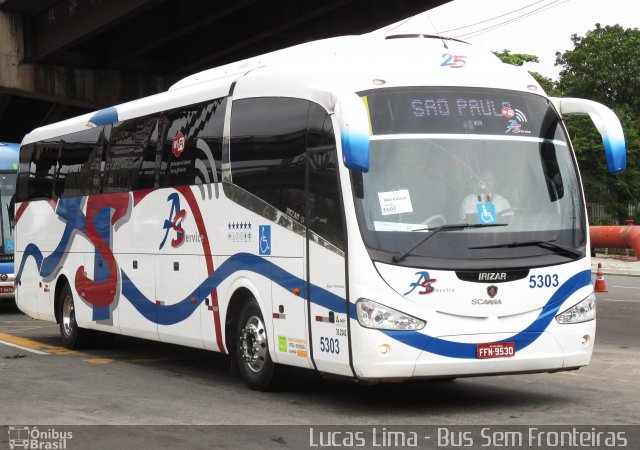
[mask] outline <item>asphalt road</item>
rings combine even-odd
[[[309,442],[310,427],[337,426],[391,427],[396,426],[444,426],[479,433],[482,425],[503,425],[516,430],[533,425],[588,426],[635,425],[625,431],[638,434],[640,422],[640,277],[606,276],[607,293],[598,293],[598,326],[595,349],[590,366],[571,372],[458,379],[452,382],[417,382],[366,386],[323,379],[310,372],[298,372],[286,392],[262,393],[249,390],[236,375],[231,375],[227,356],[197,350],[119,336],[109,349],[69,351],[60,346],[57,325],[33,320],[8,305],[0,308],[0,421],[8,431],[7,436],[0,428],[0,448],[9,448],[7,437],[20,432],[16,427],[37,425],[41,430],[60,429],[77,429],[76,440],[65,444],[70,448],[83,442],[83,433],[104,438],[89,440],[91,448],[113,448],[121,440],[126,449],[135,438],[154,448],[239,448],[294,448],[292,442]],[[186,428],[182,425],[236,425],[214,428],[216,439],[211,440],[207,426]],[[76,425],[124,425],[120,428],[72,428]],[[272,427],[250,427],[246,425],[268,425]]]

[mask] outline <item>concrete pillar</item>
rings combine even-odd
[[[114,70],[93,70],[38,64],[24,64],[24,37],[22,19],[19,15],[0,12],[0,93],[34,98],[51,102],[97,109],[164,91],[176,80],[166,77],[132,73]]]

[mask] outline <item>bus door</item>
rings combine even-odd
[[[198,287],[196,280],[204,280],[207,276],[202,256],[192,255],[181,255],[175,253],[171,254],[160,254],[156,259],[156,298],[158,322],[158,334],[161,341],[183,345],[203,348],[202,337],[201,309],[197,301],[200,294],[194,294],[194,290]]]
[[[157,305],[147,303],[156,301],[156,263],[154,255],[144,254],[139,247],[134,249],[129,253],[122,253],[117,255],[120,266],[124,275],[121,280],[123,294],[123,298],[118,301],[118,323],[123,334],[147,339],[158,340],[157,311]],[[139,297],[145,299],[139,305],[134,305],[134,299],[126,297],[128,295],[135,296],[137,292],[141,293]],[[132,243],[129,248],[133,247]]]
[[[271,287],[272,297],[272,317],[274,344],[274,358],[278,363],[307,368],[312,368],[309,348],[306,338],[307,331],[306,316],[306,304],[301,298],[305,288],[305,277],[304,250],[305,246],[304,227],[300,226],[300,234],[289,231],[274,227],[272,230],[271,245],[259,244],[259,251],[263,253],[271,251],[270,259],[273,264],[274,270],[284,270],[279,276],[273,271],[274,279],[279,279],[279,283],[272,283]],[[293,289],[285,289],[282,285],[293,286]],[[300,225],[291,221],[295,229]],[[291,279],[281,278],[284,274]],[[264,234],[258,238],[264,241]],[[264,228],[260,227],[258,233],[262,232]],[[287,242],[286,246],[281,244]]]
[[[348,305],[346,286],[346,237],[338,176],[338,164],[330,117],[322,114],[319,129],[323,131],[315,140],[311,125],[308,140],[310,145],[307,150],[307,271],[307,292],[311,348],[313,361],[318,371],[349,376],[353,376],[349,360]],[[310,124],[314,121],[313,110],[310,115]]]

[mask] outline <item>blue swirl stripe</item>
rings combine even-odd
[[[230,257],[211,275],[189,295],[174,305],[157,305],[142,294],[134,285],[126,274],[122,270],[123,294],[144,317],[153,322],[163,325],[171,325],[181,322],[191,315],[203,301],[207,294],[215,289],[226,279],[237,271],[250,271],[270,279],[283,288],[290,291],[294,288],[304,285],[304,281],[279,267],[262,257],[246,253],[240,253]],[[515,342],[516,351],[523,349],[539,338],[558,312],[560,306],[573,292],[592,283],[590,271],[586,270],[575,275],[565,282],[550,298],[535,321],[522,331],[500,342]],[[460,343],[437,338],[415,331],[395,331],[379,330],[389,337],[409,346],[443,356],[470,359],[476,359],[476,343]],[[312,285],[312,303],[334,311],[343,311],[346,300],[324,289]],[[355,304],[349,303],[349,314],[351,319],[357,320],[357,316]],[[303,288],[299,297],[304,300],[308,298]],[[198,300],[192,301],[193,296]]]
[[[26,246],[20,265],[20,266],[16,274],[16,282],[20,282],[24,266],[29,257],[33,257],[39,270],[42,264],[43,259],[43,255],[39,248],[35,244],[31,243]]]
[[[186,297],[175,304],[169,305],[157,305],[140,292],[125,272],[121,269],[122,293],[138,312],[148,320],[163,325],[173,325],[186,319],[195,311],[208,295],[226,279],[238,271],[250,271],[271,280],[286,290],[291,291],[295,288],[301,288],[299,297],[303,300],[307,299],[305,286],[306,282],[288,272],[266,259],[259,256],[247,253],[239,253],[231,256]],[[313,302],[325,308],[335,311],[344,311],[346,306],[346,300],[326,290],[316,286],[311,286]]]
[[[28,244],[25,249],[18,272],[16,274],[16,281],[20,282],[25,263],[29,257],[33,257],[36,263],[41,277],[45,279],[53,275],[60,265],[75,232],[85,233],[85,225],[86,219],[81,207],[82,198],[60,198],[56,209],[56,213],[66,224],[62,236],[56,248],[50,255],[45,258],[38,246],[32,243]]]

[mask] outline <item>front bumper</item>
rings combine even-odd
[[[569,325],[551,324],[545,332],[533,333],[505,333],[443,336],[429,339],[413,340],[401,337],[399,333],[378,333],[377,339],[354,339],[353,361],[357,377],[364,380],[376,380],[456,377],[557,371],[575,369],[589,364],[593,349],[595,334],[596,320],[583,323]],[[514,356],[488,359],[478,359],[475,351],[477,343],[501,342],[515,342],[516,352]],[[379,351],[382,346],[386,346],[387,352]]]

